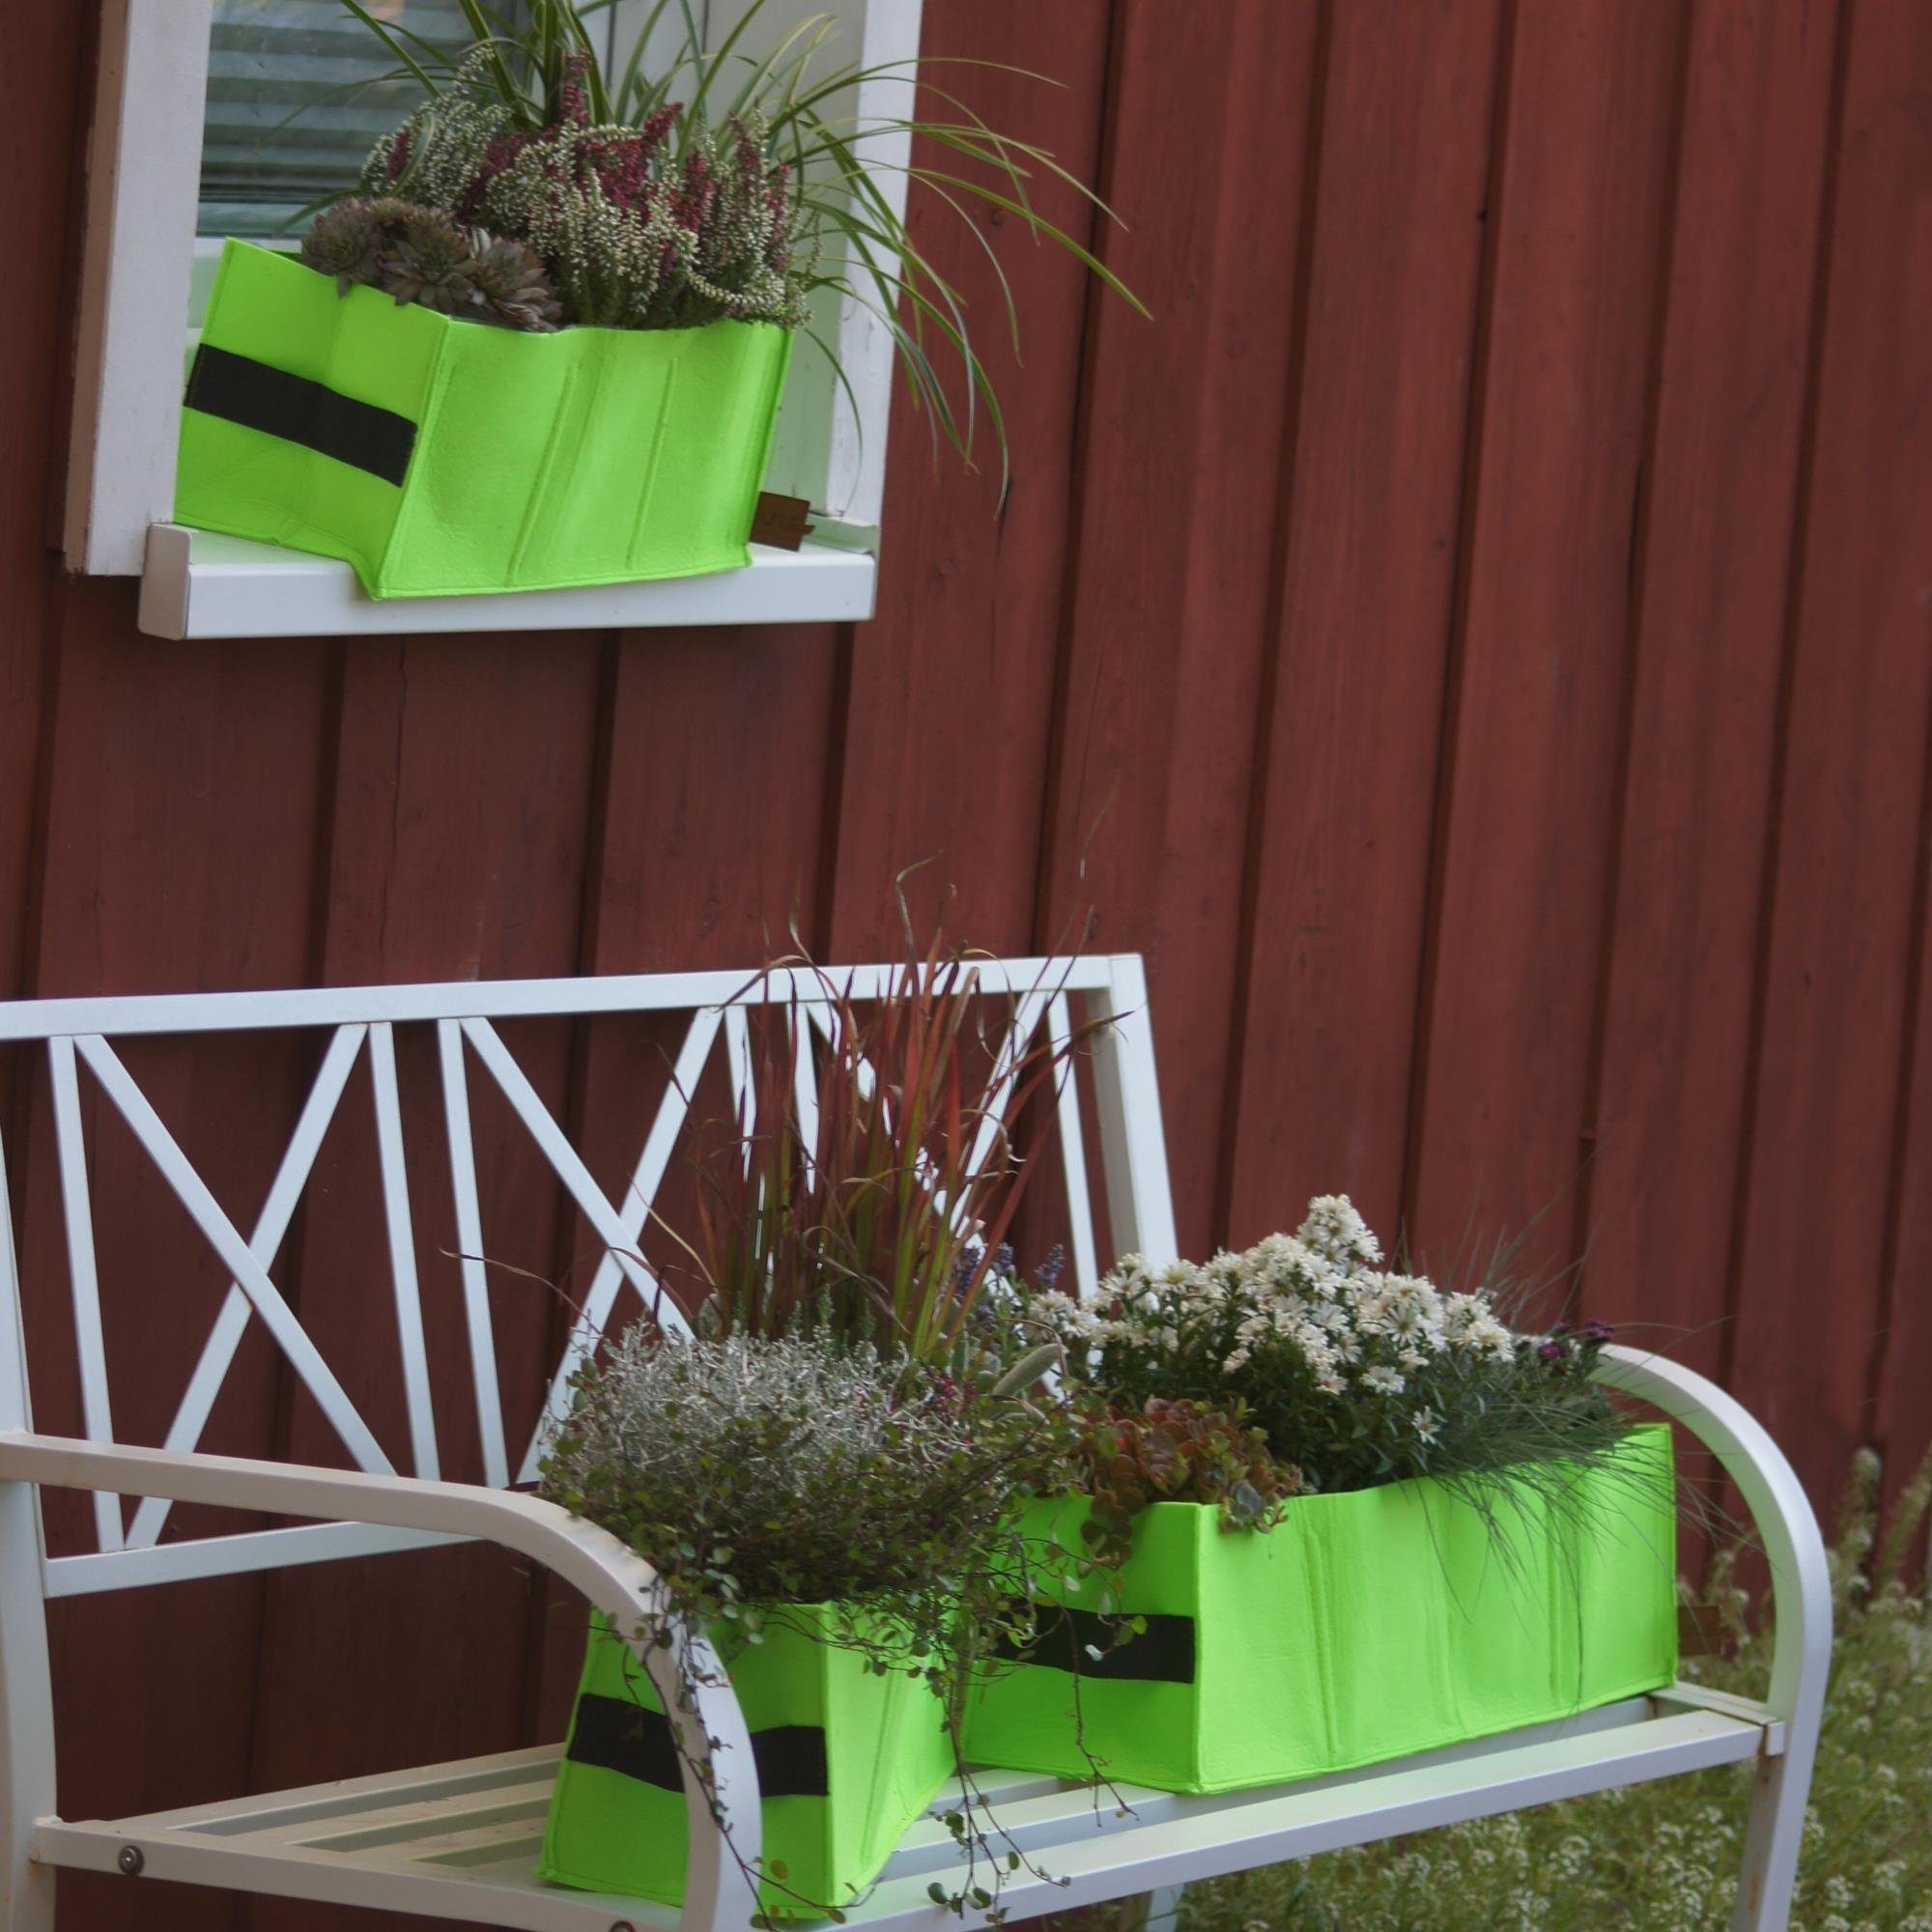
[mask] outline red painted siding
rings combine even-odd
[[[68,581],[46,544],[61,468],[87,8],[38,9],[4,135],[21,296],[0,312],[0,994],[747,965],[798,936],[828,958],[891,949],[895,873],[962,938],[1001,951],[1077,939],[1148,952],[1183,1241],[1197,1250],[1293,1221],[1311,1190],[1346,1187],[1431,1256],[1534,1219],[1540,1259],[1581,1262],[1588,1303],[1681,1347],[1767,1414],[1822,1497],[1865,1439],[1901,1474],[1932,1436],[1932,1033],[1923,1022],[1932,785],[1932,17],[1917,0],[1233,0],[1206,16],[1145,0],[927,0],[928,48],[1052,71],[1065,91],[972,70],[975,103],[1099,181],[1126,227],[1057,204],[1155,311],[1144,323],[997,218],[982,229],[1022,300],[1022,355],[992,351],[1013,434],[1011,492],[927,455],[923,424],[898,407],[878,618],[849,629],[165,645],[136,634],[132,585]],[[300,1581],[242,1579],[63,1606],[55,1623],[70,1810],[139,1807],[554,1734],[571,1665],[575,1613],[513,1565],[464,1551],[340,1568],[321,1602]],[[157,1436],[223,1285],[106,1116],[94,1119],[116,1400],[132,1432]],[[362,1083],[282,1261],[291,1294],[353,1363],[353,1392],[392,1436],[402,1415],[355,1234],[378,1219]],[[156,1042],[137,1069],[240,1215],[258,1202],[309,1069],[294,1057],[182,1056]],[[613,1174],[664,1077],[652,1052],[591,1029],[519,1038],[537,1085]],[[478,1102],[479,1158],[503,1258],[560,1275],[587,1246],[506,1121]],[[0,1056],[0,1107],[35,1302],[61,1306],[43,1084]],[[210,1435],[222,1449],[327,1453],[322,1425],[251,1340]],[[557,1310],[511,1276],[492,1287],[507,1383],[531,1394]],[[161,1889],[141,1892],[143,1928],[365,1923]],[[921,204],[914,217],[997,334],[997,290],[976,243]],[[67,1922],[102,1932],[137,1922],[127,1889],[71,1881]],[[447,1189],[425,1182],[415,1231],[425,1281],[447,1284]],[[55,1341],[35,1355],[43,1421],[72,1426],[73,1379]],[[447,1294],[428,1294],[432,1355],[456,1378],[464,1345]]]

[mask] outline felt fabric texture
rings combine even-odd
[[[725,1662],[753,1741],[762,1783],[770,1761],[782,1795],[764,1797],[761,1808],[766,1869],[783,1865],[783,1887],[764,1886],[762,1903],[775,1916],[823,1917],[806,1904],[843,1906],[869,1884],[953,1773],[953,1755],[940,1702],[920,1679],[870,1674],[859,1654],[829,1641],[830,1611],[815,1605],[791,1611],[790,1623]],[[555,1786],[537,1875],[546,1881],[677,1905],[682,1902],[687,1856],[686,1802],[679,1781],[654,1782],[572,1754],[601,1755],[612,1699],[647,1714],[663,1710],[646,1674],[605,1618],[594,1615],[576,1709]],[[825,1795],[807,1795],[820,1781]]]
[[[688,330],[637,331],[578,327],[538,335],[445,317],[361,286],[340,296],[333,281],[284,255],[231,240],[224,248],[201,338],[204,345],[321,385],[334,395],[392,412],[416,426],[401,485],[303,443],[196,407],[193,381],[183,414],[175,509],[177,522],[345,559],[373,597],[530,590],[692,575],[742,567],[791,347],[790,332],[771,325],[723,322]]]
[[[963,1747],[971,1763],[1091,1778],[1097,1760],[1113,1781],[1182,1792],[1216,1792],[1332,1773],[1577,1713],[1672,1683],[1677,1665],[1672,1456],[1667,1427],[1639,1425],[1601,1465],[1562,1476],[1569,1497],[1553,1503],[1542,1484],[1515,1483],[1501,1516],[1502,1552],[1480,1512],[1433,1480],[1293,1499],[1272,1532],[1225,1531],[1213,1506],[1158,1502],[1141,1516],[1127,1566],[1113,1577],[1062,1582],[1061,1601],[1092,1612],[1110,1582],[1121,1612],[1194,1620],[1193,1681],[1173,1681],[1174,1626],[1161,1628],[1162,1651],[1137,1678],[1132,1638],[1095,1662],[1085,1654],[1094,1620],[1075,1618],[1081,1651],[1056,1644],[1061,1661],[989,1664],[968,1701]],[[1036,1507],[1030,1530],[1075,1550],[1088,1505],[1077,1497]]]

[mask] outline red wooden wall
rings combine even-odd
[[[926,0],[927,49],[1030,65],[1065,91],[976,71],[974,104],[1095,179],[1129,223],[1094,242],[1156,313],[1144,323],[997,215],[984,228],[1022,303],[1024,361],[995,355],[1014,444],[1011,496],[927,456],[922,424],[899,414],[878,617],[859,628],[167,644],[137,635],[131,584],[69,581],[46,543],[63,445],[89,5],[23,8],[7,35],[10,297],[0,309],[0,996],[752,964],[796,928],[828,960],[891,952],[893,875],[917,860],[920,903],[952,887],[954,935],[1002,952],[1089,940],[1148,954],[1183,1243],[1195,1252],[1293,1221],[1311,1191],[1340,1187],[1433,1255],[1530,1220],[1540,1260],[1581,1257],[1588,1306],[1667,1336],[1763,1412],[1821,1496],[1868,1439],[1901,1471],[1932,1435],[1932,1046],[1920,1041],[1932,790],[1932,11],[1919,0]],[[131,1809],[513,1743],[552,1728],[566,1647],[541,1584],[462,1550],[293,1578],[223,1580],[65,1606],[55,1633],[71,1748],[63,1809]],[[221,1286],[100,1122],[107,1290],[147,1371],[115,1387],[132,1432],[160,1430],[202,1330],[171,1303]],[[261,1198],[303,1069],[172,1057],[163,1043],[138,1068],[169,1119],[227,1121],[191,1145],[238,1205]],[[64,1923],[79,1928],[348,1925],[324,1913],[66,1880]],[[264,1354],[245,1357],[217,1419],[218,1447],[318,1449],[322,1433]],[[561,1037],[532,1049],[546,1094],[593,1133],[624,1109],[635,1067]],[[284,1270],[316,1323],[357,1257],[319,1216],[298,1228]],[[44,1189],[44,1089],[0,1066],[16,1195]],[[504,1164],[492,1202],[509,1241],[566,1243],[548,1192]],[[996,320],[976,245],[922,202],[921,233]],[[527,1299],[498,1318],[533,1365],[554,1317]],[[321,1176],[337,1206],[374,1199],[352,1147]],[[28,1297],[63,1293],[30,1224]],[[41,1419],[64,1427],[72,1397],[56,1373]]]

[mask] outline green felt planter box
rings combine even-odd
[[[223,253],[185,399],[175,505],[177,522],[346,559],[374,597],[532,590],[707,573],[742,567],[791,345],[788,330],[729,321],[684,330],[634,331],[583,327],[538,335],[446,317],[360,286],[339,296],[334,282],[286,256],[230,240]]]
[[[1675,1678],[1674,1505],[1668,1428],[1637,1427],[1604,1466],[1572,1478],[1579,1509],[1555,1508],[1529,1492],[1520,1518],[1508,1516],[1509,1557],[1499,1561],[1481,1515],[1432,1481],[1294,1499],[1272,1533],[1225,1532],[1212,1507],[1161,1502],[1143,1514],[1127,1567],[1113,1580],[1122,1613],[1146,1613],[1150,1630],[1119,1646],[1094,1609],[1102,1583],[1092,1577],[1063,1592],[1070,1615],[1053,1621],[1029,1662],[990,1665],[970,1700],[963,1745],[973,1763],[1083,1778],[1094,1775],[1076,1730],[1075,1698],[1087,1748],[1114,1781],[1185,1792],[1215,1792],[1335,1772],[1565,1716],[1666,1685]],[[1076,1548],[1084,1500],[1038,1506],[1034,1528]]]
[[[810,1607],[792,1612],[799,1626],[773,1630],[765,1641],[726,1661],[751,1733],[761,1786],[764,1859],[768,1872],[782,1865],[784,1889],[767,1885],[762,1903],[776,1915],[821,1917],[801,1901],[842,1907],[870,1883],[952,1774],[954,1759],[940,1702],[921,1680],[868,1673],[859,1654],[823,1639],[830,1612]],[[653,1688],[627,1646],[602,1618],[593,1618],[582,1679],[554,1791],[537,1876],[557,1884],[681,1904],[687,1858],[687,1812],[674,1746]]]

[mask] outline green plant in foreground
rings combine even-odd
[[[991,1371],[966,1384],[905,1356],[818,1331],[664,1340],[640,1322],[576,1377],[573,1408],[549,1444],[542,1467],[543,1493],[637,1548],[659,1572],[671,1617],[712,1633],[727,1664],[740,1645],[759,1642],[798,1605],[831,1605],[829,1625],[793,1617],[788,1626],[863,1656],[869,1669],[923,1678],[938,1700],[957,1755],[965,1693],[976,1662],[1036,1635],[1028,1596],[1035,1557],[1018,1525],[1027,1498],[1064,1486],[1073,1440],[1072,1423],[1058,1406],[1024,1400]],[[1004,1847],[962,1766],[964,1802],[949,1820],[970,1860],[963,1895],[993,1894],[1016,1851]],[[687,1678],[681,1701],[689,1708],[697,1685]],[[801,1900],[820,1910],[845,1901]]]
[[[585,18],[606,12],[611,0],[527,0],[519,10],[459,0],[472,45],[453,51],[388,20],[359,0],[341,0],[398,62],[386,79],[412,78],[430,99],[404,134],[378,146],[370,185],[476,214],[482,205],[537,249],[582,320],[659,327],[736,314],[801,326],[827,301],[853,300],[890,330],[909,384],[936,433],[969,458],[980,411],[1006,460],[1005,423],[960,293],[914,241],[896,204],[899,176],[952,211],[979,242],[998,279],[1007,327],[1017,348],[1017,312],[1000,262],[972,218],[979,209],[1015,217],[1035,240],[1054,243],[1145,315],[1144,306],[1086,245],[1039,213],[1033,194],[1043,182],[1068,186],[1103,214],[1111,212],[1043,147],[999,133],[935,79],[947,62],[924,58],[870,66],[830,58],[837,19],[810,14],[753,56],[766,0],[753,0],[723,42],[708,49],[690,0],[657,0],[605,66]],[[919,83],[936,112],[874,115],[859,126],[852,111],[857,85],[876,77]],[[662,24],[679,35],[676,49],[662,65],[646,65],[645,48]],[[938,366],[951,355],[965,376],[958,404]],[[919,145],[910,163],[890,160],[892,147],[909,136]],[[840,376],[834,345],[807,328]],[[521,156],[550,147],[519,176]]]
[[[1752,1777],[1749,1764],[1643,1785],[1190,1887],[1183,1902],[1180,1932],[1723,1932],[1730,1922]],[[1908,1585],[1902,1570],[1932,1497],[1932,1453],[1901,1498],[1877,1564],[1869,1574],[1879,1470],[1868,1451],[1859,1457],[1838,1521],[1833,1564],[1838,1635],[1804,1843],[1792,1932],[1932,1932],[1932,1624],[1923,1586]],[[1771,1653],[1770,1630],[1746,1631],[1744,1599],[1729,1581],[1736,1550],[1719,1560],[1713,1584],[1742,1643],[1734,1658],[1688,1662],[1683,1674],[1745,1695],[1762,1695]]]

